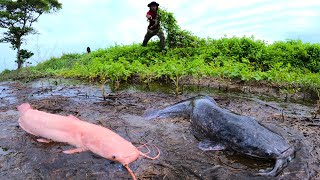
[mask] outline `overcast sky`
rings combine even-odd
[[[261,39],[270,42],[289,39],[300,39],[305,42],[320,43],[320,0],[204,0],[158,0],[159,5],[173,13],[182,29],[188,30],[201,37],[221,38],[225,35],[228,37],[236,36],[240,37],[253,35],[257,39]],[[35,54],[30,60],[33,65],[51,57],[58,57],[66,53],[85,53],[87,45],[93,50],[106,47],[116,44],[124,44],[141,43],[145,34],[148,23],[145,17],[146,12],[150,9],[146,5],[152,1],[125,0],[120,1],[112,0],[59,0],[63,5],[63,9],[56,13],[42,15],[34,26],[40,34],[27,37],[27,43],[21,48],[33,51]],[[2,44],[0,46],[0,72],[5,69],[16,69],[17,65],[14,63],[16,56],[16,52],[10,49],[10,44]]]

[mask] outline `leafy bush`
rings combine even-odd
[[[166,33],[167,35],[166,43],[167,43],[169,48],[188,47],[198,47],[200,40],[201,39],[195,36],[190,32],[186,30],[182,30],[178,24],[173,14],[163,9],[159,8],[160,20],[161,26]]]

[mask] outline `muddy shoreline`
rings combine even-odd
[[[290,102],[284,102],[282,96],[275,100],[276,93],[268,98],[262,98],[255,93],[247,92],[235,92],[209,88],[194,90],[185,88],[183,94],[176,97],[170,90],[166,91],[156,87],[146,92],[137,87],[123,87],[118,91],[114,92],[107,86],[84,83],[78,81],[59,79],[41,79],[26,83],[18,82],[0,82],[0,176],[9,179],[127,179],[131,176],[120,164],[109,161],[89,152],[72,155],[64,154],[60,151],[73,148],[67,144],[59,143],[42,144],[37,142],[35,137],[26,133],[19,127],[17,121],[19,115],[15,107],[23,102],[28,102],[36,109],[62,115],[67,115],[71,114],[83,120],[109,128],[136,145],[147,143],[157,144],[162,153],[159,159],[153,161],[141,158],[129,165],[139,179],[277,179],[319,179],[320,146],[319,119],[314,118],[315,106]],[[258,170],[273,167],[273,162],[265,161],[241,156],[227,151],[203,152],[197,148],[198,141],[192,134],[187,118],[172,118],[148,121],[142,118],[143,112],[151,108],[160,108],[198,94],[205,94],[214,98],[220,106],[240,114],[252,116],[266,126],[280,134],[292,144],[297,150],[295,159],[276,177],[268,178],[254,175]]]

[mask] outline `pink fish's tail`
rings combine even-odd
[[[29,103],[24,103],[18,106],[17,107],[17,108],[20,113],[21,114],[25,113],[27,110],[32,109],[32,108]]]

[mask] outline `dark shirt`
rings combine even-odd
[[[150,10],[147,12],[147,15],[149,15],[152,17],[147,20],[149,20],[149,24],[148,29],[153,30],[159,29],[159,23],[158,16],[157,12],[154,12]]]

